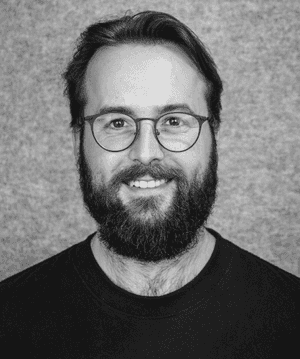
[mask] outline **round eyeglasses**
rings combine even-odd
[[[90,124],[93,136],[98,145],[104,149],[111,152],[116,152],[123,151],[130,147],[134,142],[138,135],[139,131],[140,122],[144,120],[149,120],[154,122],[154,134],[158,142],[161,146],[169,151],[176,152],[182,152],[191,148],[197,141],[199,137],[201,129],[203,123],[209,119],[208,117],[179,112],[174,112],[165,114],[156,119],[150,118],[141,118],[135,119],[126,114],[110,112],[111,113],[99,114],[85,117],[84,120]]]

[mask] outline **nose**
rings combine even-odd
[[[159,161],[163,159],[164,155],[163,149],[158,142],[155,136],[154,131],[154,123],[148,120],[144,120],[139,122],[139,132],[133,144],[130,148],[130,152],[129,156],[131,160],[135,161],[139,161],[145,165],[148,165],[155,160]]]

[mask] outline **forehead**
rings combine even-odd
[[[202,110],[201,114],[205,115],[206,105],[205,97],[206,87],[205,81],[194,64],[179,48],[171,44],[155,45],[133,44],[124,44],[113,47],[106,47],[98,50],[88,65],[85,78],[85,90],[87,102],[85,115],[92,115],[103,106],[122,105],[134,107],[138,110],[164,106],[169,103],[187,103],[196,111]]]

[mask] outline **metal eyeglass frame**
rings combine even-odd
[[[84,117],[83,120],[89,123],[91,127],[91,129],[94,139],[99,146],[105,150],[111,152],[119,152],[124,151],[133,145],[139,133],[140,128],[139,123],[144,120],[149,120],[154,122],[154,134],[157,141],[162,147],[171,152],[175,152],[177,153],[186,151],[193,147],[198,140],[200,135],[202,126],[204,122],[209,121],[209,117],[202,116],[184,112],[169,112],[171,113],[166,113],[162,115],[157,118],[138,118],[136,119],[131,116],[127,114],[126,115],[132,119],[135,122],[137,130],[133,139],[131,143],[125,148],[121,150],[110,150],[101,145],[97,140],[94,133],[94,123],[97,118],[103,114],[97,114],[90,116]],[[193,144],[185,150],[178,151],[170,150],[163,145],[161,143],[158,138],[159,133],[156,127],[157,122],[163,117],[172,114],[184,114],[189,115],[193,117],[198,121],[199,125],[199,129],[197,137]],[[124,115],[125,114],[120,113],[120,114]]]

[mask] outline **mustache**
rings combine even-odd
[[[117,185],[124,181],[127,185],[130,181],[135,181],[142,177],[147,175],[151,177],[155,180],[165,179],[167,181],[172,180],[185,180],[185,176],[182,170],[178,169],[170,168],[166,168],[160,165],[155,165],[147,166],[140,164],[136,164],[128,168],[122,170],[113,177],[111,183],[113,185]]]

